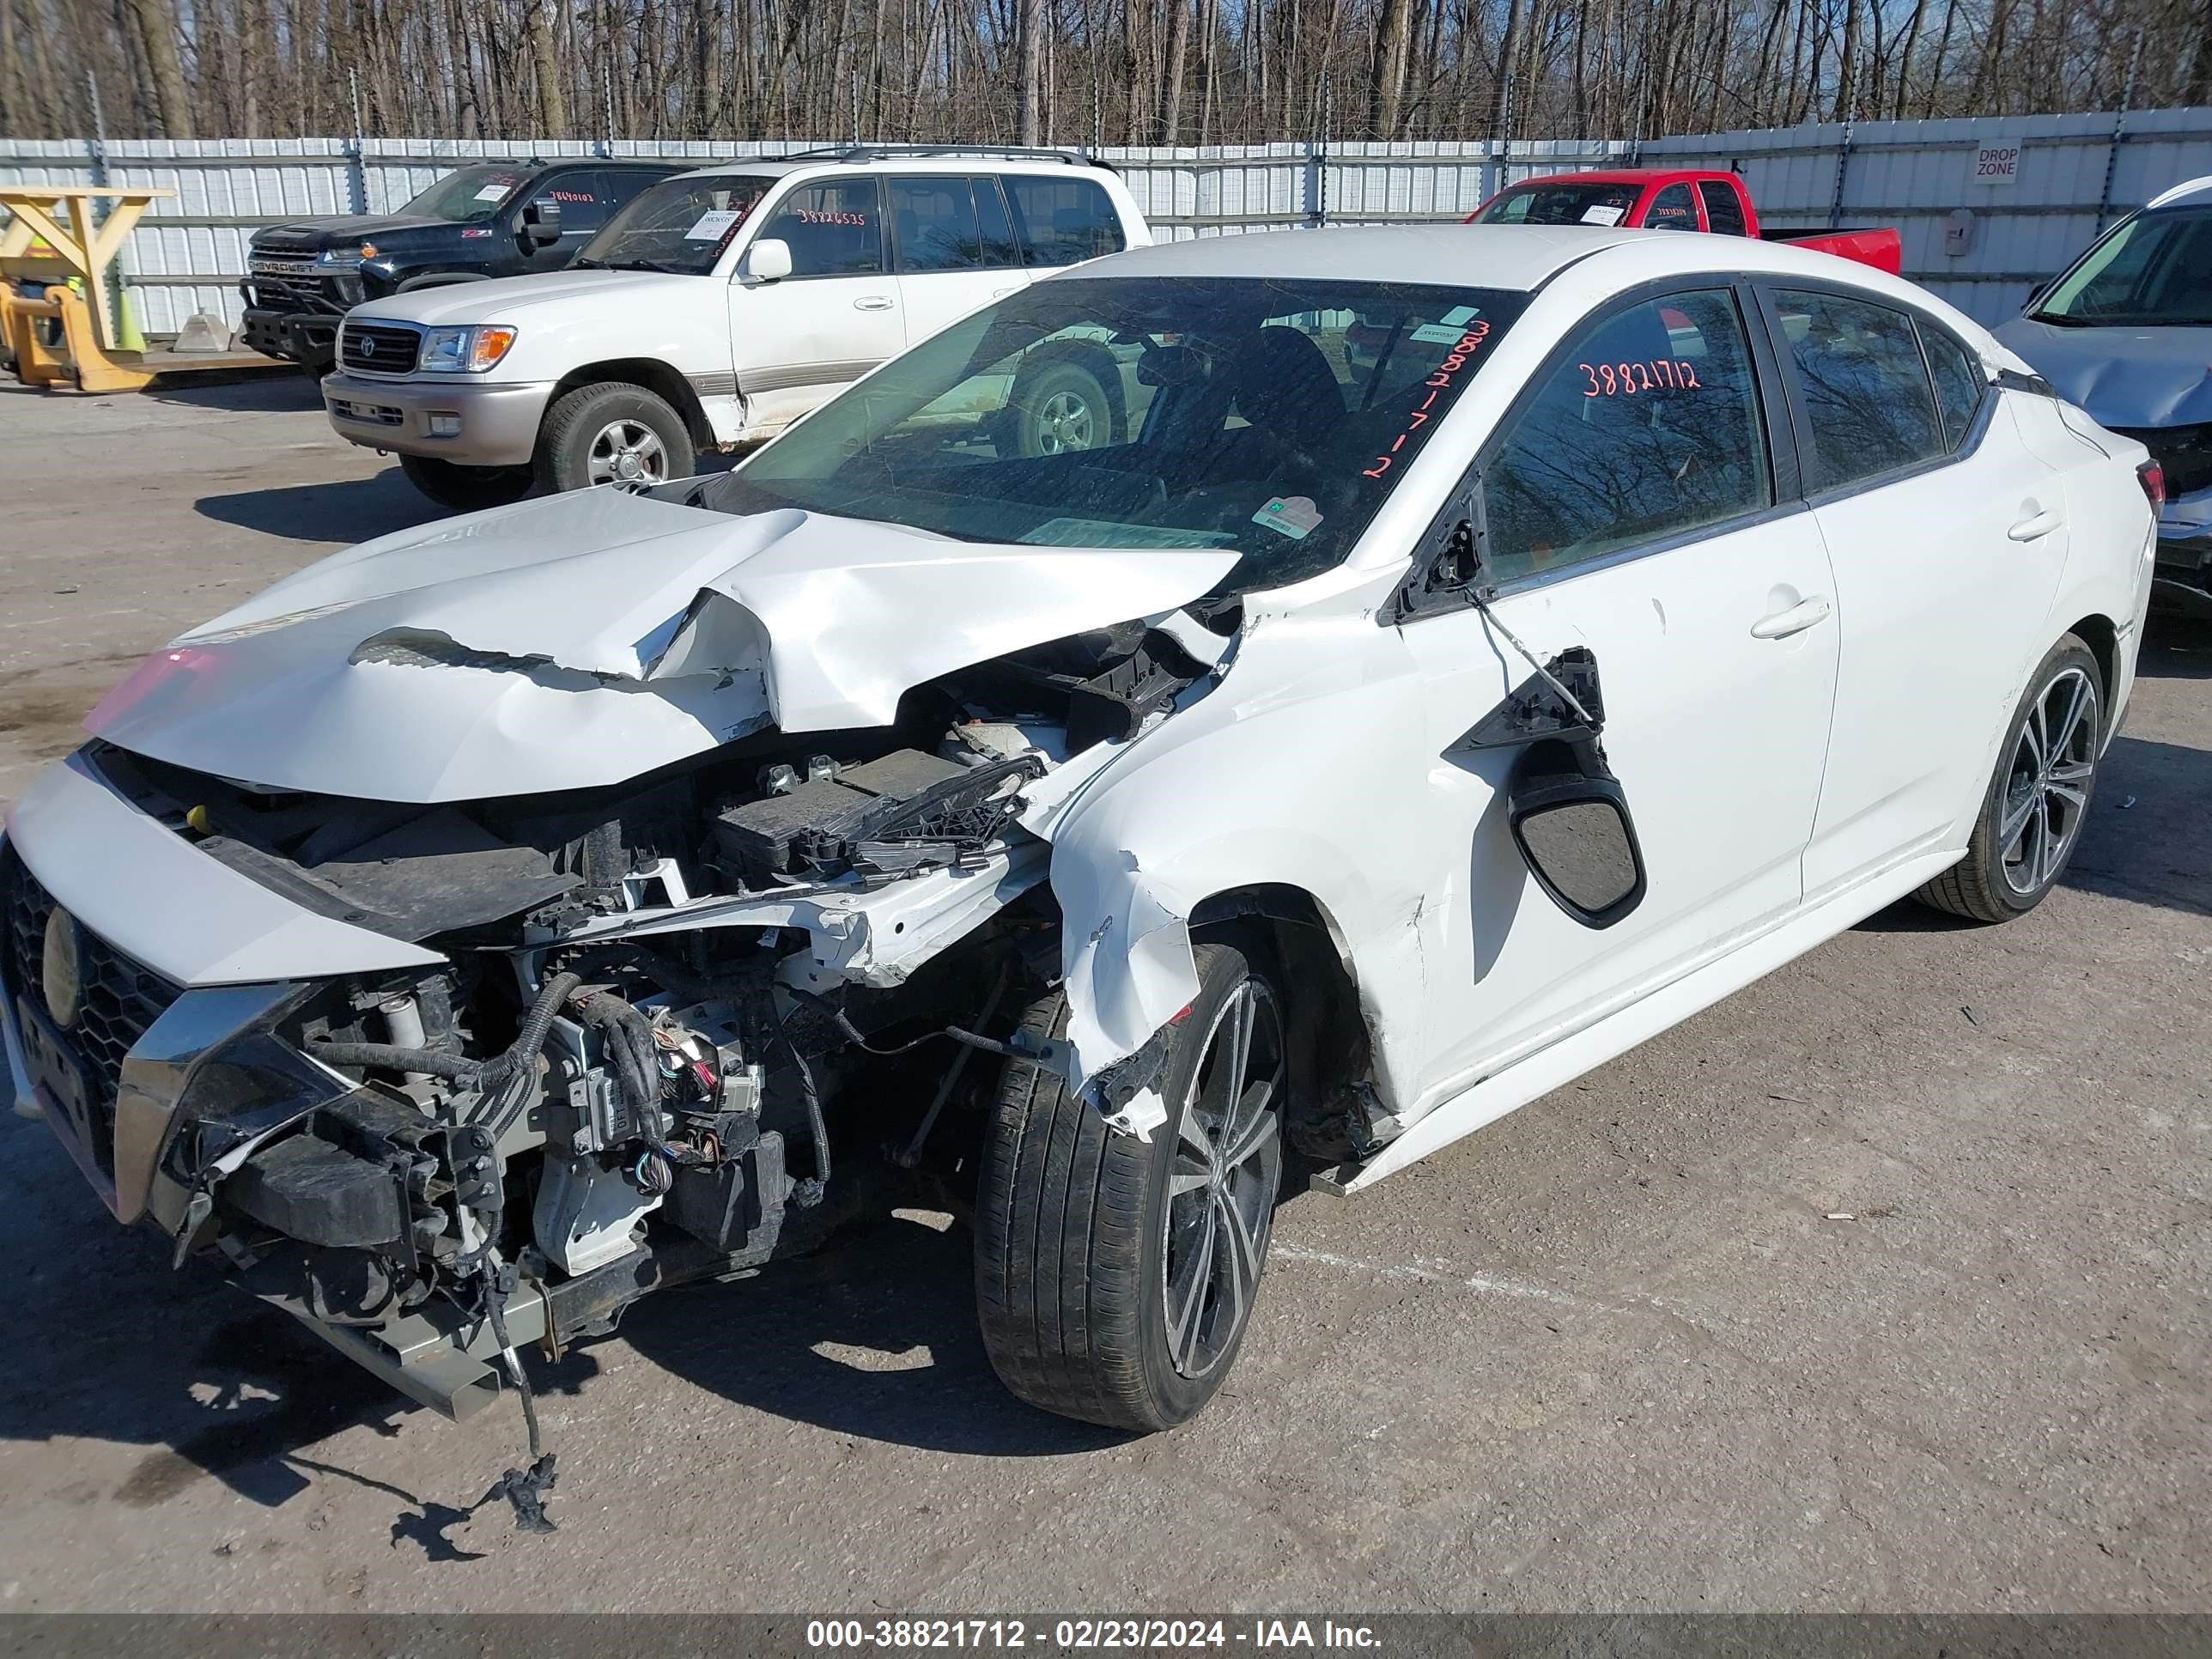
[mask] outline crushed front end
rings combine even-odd
[[[1210,684],[1212,667],[1170,635],[1136,623],[1049,643],[918,688],[890,726],[791,738],[764,731],[615,786],[415,805],[246,784],[94,741],[20,801],[0,852],[2,1017],[20,1103],[35,1105],[118,1219],[159,1228],[179,1261],[200,1255],[411,1397],[459,1419],[495,1398],[519,1348],[552,1352],[609,1330],[630,1301],[678,1279],[743,1276],[907,1194],[957,1210],[972,1188],[979,1123],[1011,1056],[1066,1067],[1066,1055],[1022,1048],[1015,1014],[1059,977],[1061,951],[1041,826],[1119,750]],[[379,662],[384,675],[505,672]]]

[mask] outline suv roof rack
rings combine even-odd
[[[856,143],[843,145],[813,149],[775,156],[763,156],[760,160],[862,161],[947,155],[971,155],[1057,161],[1071,167],[1095,167],[1114,171],[1109,163],[1077,150],[1065,148],[995,145],[986,143]]]

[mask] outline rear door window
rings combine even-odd
[[[887,181],[899,270],[908,274],[975,270],[983,265],[979,223],[971,183],[965,178],[917,178],[893,175]]]
[[[1715,289],[1683,292],[1637,305],[1585,327],[1510,422],[1503,443],[1482,470],[1488,536],[1486,554],[1498,580],[1511,580],[1571,567],[1633,546],[1741,517],[1771,506],[1773,495],[1758,386],[1743,321],[1732,293]]]
[[[1678,183],[1662,190],[1655,198],[1645,216],[1644,223],[1646,228],[1695,232],[1699,228],[1696,203],[1688,183]]]
[[[760,238],[784,240],[790,249],[793,277],[838,276],[877,274],[885,270],[878,180],[871,175],[799,186],[785,198],[761,231]]]
[[[1912,320],[1905,312],[1874,302],[1813,291],[1777,289],[1772,295],[1813,433],[1809,489],[1833,489],[1942,456],[1949,447]]]
[[[1012,222],[998,179],[988,176],[973,179],[983,263],[988,268],[1019,267],[1024,262]]]
[[[537,190],[534,199],[555,201],[560,204],[563,237],[597,233],[604,225],[611,210],[607,182],[598,170],[579,170],[556,174]]]
[[[1127,243],[1110,197],[1096,180],[1079,176],[1006,175],[1003,179],[1026,264],[1033,267],[1064,266],[1122,250]]]

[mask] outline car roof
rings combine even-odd
[[[991,172],[1079,177],[1111,176],[1111,169],[1091,165],[1071,151],[1062,159],[1054,155],[1033,153],[1009,154],[979,148],[969,150],[934,150],[920,154],[861,150],[848,154],[825,154],[729,158],[690,169],[685,176],[705,176],[741,173],[780,177],[803,172],[857,170],[943,175],[948,173]]]
[[[2212,199],[2212,175],[2207,175],[2175,185],[2154,198],[2147,204],[2146,211],[2186,205],[2200,205]]]
[[[1299,229],[1173,241],[1132,250],[1070,269],[1067,278],[1097,276],[1217,276],[1422,283],[1523,291],[1536,289],[1570,265],[1600,255],[1620,264],[1625,284],[1685,274],[1775,273],[1894,291],[1899,285],[1882,273],[1826,254],[1745,238],[1678,235],[1638,229],[1453,223],[1356,228]]]
[[[1698,169],[1626,168],[1590,170],[1532,176],[1516,180],[1503,187],[1501,192],[1533,186],[1550,186],[1570,183],[1645,185],[1662,179],[1674,181],[1726,175]]]

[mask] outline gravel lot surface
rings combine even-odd
[[[2021,924],[1984,931],[1896,907],[1689,1023],[1355,1200],[1303,1195],[1284,1210],[1261,1316],[1226,1398],[1174,1437],[1121,1440],[1031,1413],[999,1391],[973,1330],[966,1238],[940,1217],[907,1212],[774,1279],[670,1293],[550,1373],[546,1429],[562,1461],[554,1536],[516,1535],[502,1508],[465,1511],[520,1449],[511,1402],[459,1430],[399,1402],[289,1325],[111,1223],[41,1125],[0,1114],[0,1308],[16,1355],[0,1375],[0,1610],[771,1609],[860,1613],[1273,1610],[2203,1609],[2212,1603],[2212,629],[2154,624],[2136,697],[2066,886]],[[278,380],[125,399],[0,395],[0,799],[76,744],[77,718],[143,652],[335,547],[434,515],[386,463],[332,436],[305,380]]]

